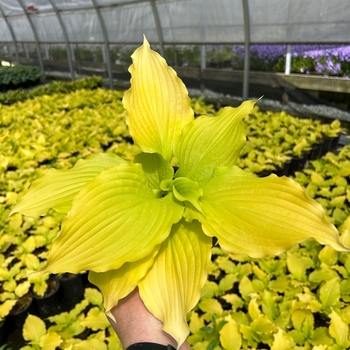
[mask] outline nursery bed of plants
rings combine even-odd
[[[22,65],[14,66],[2,66],[0,63],[0,91],[2,92],[6,91],[10,89],[17,89],[21,87],[26,88],[31,87],[35,85],[39,82],[42,75],[42,71],[38,67],[32,66],[20,66]]]
[[[52,210],[45,218],[33,219],[16,214],[7,219],[11,209],[33,181],[45,173],[49,168],[68,169],[79,159],[101,152],[113,152],[130,161],[139,150],[132,143],[125,122],[126,112],[122,105],[123,92],[100,89],[97,85],[81,82],[73,88],[65,88],[64,83],[59,90],[43,90],[27,98],[21,93],[20,101],[0,105],[0,331],[5,330],[1,340],[8,349],[121,349],[120,345],[103,312],[101,294],[88,283],[85,274],[77,276],[60,276],[26,277],[28,273],[39,269],[45,264],[48,249],[57,235],[62,217]],[[350,300],[350,256],[320,245],[313,241],[308,241],[275,258],[255,259],[225,253],[217,246],[213,246],[213,258],[209,270],[209,279],[202,291],[200,302],[188,316],[191,332],[189,341],[194,349],[262,349],[285,350],[290,349],[337,350],[349,348]],[[256,109],[245,120],[248,141],[238,162],[242,168],[262,176],[273,172],[294,177],[326,210],[328,218],[338,227],[343,243],[350,245],[350,229],[349,206],[350,146],[333,153],[328,151],[335,149],[340,134],[345,131],[337,120],[327,125],[315,120],[294,118],[284,113],[263,113]],[[215,115],[218,111],[201,99],[192,99],[192,106],[196,115]],[[79,287],[64,287],[68,277],[77,277]],[[30,308],[21,313],[20,307],[25,300],[29,300]],[[51,291],[51,281],[61,286]],[[77,292],[74,296],[67,294],[73,290]]]

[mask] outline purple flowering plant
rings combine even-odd
[[[350,74],[350,45],[322,45],[308,44],[306,45],[291,45],[291,51],[292,55],[291,70],[293,72],[311,74],[309,73],[320,74],[327,76],[336,76],[348,78]],[[278,71],[283,72],[285,68],[287,44],[270,44],[268,45],[254,44],[250,46],[250,67],[252,70],[265,71]],[[206,59],[208,67],[217,67],[221,68],[228,67],[239,70],[244,68],[244,58],[245,50],[243,45],[206,45]],[[172,47],[171,57],[174,57],[174,49],[177,53],[178,60],[177,65],[182,66],[198,67],[200,63],[200,52],[199,45],[193,45],[186,47],[183,45],[175,49]]]

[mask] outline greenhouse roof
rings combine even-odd
[[[251,43],[350,43],[350,8],[348,0],[188,0],[0,0],[0,43],[5,42],[88,43],[140,43],[144,33],[150,42],[163,44],[216,43],[244,43],[248,34]],[[245,25],[249,27],[249,31],[245,30]]]

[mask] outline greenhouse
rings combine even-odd
[[[0,349],[5,350],[109,350],[124,349],[141,341],[147,349],[216,350],[350,350],[350,7],[347,0],[101,0],[0,0]],[[154,330],[159,338],[141,337],[142,329]]]

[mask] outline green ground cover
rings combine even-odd
[[[290,349],[337,350],[349,348],[350,300],[350,256],[320,245],[313,241],[308,241],[275,258],[255,259],[225,253],[215,245],[213,249],[213,260],[209,268],[209,279],[202,291],[200,303],[188,316],[191,330],[190,342],[194,349],[262,349],[285,350]],[[33,219],[16,214],[6,220],[11,209],[33,181],[44,174],[49,168],[68,169],[79,159],[99,152],[113,152],[130,161],[138,150],[132,143],[125,124],[126,113],[121,102],[123,92],[99,89],[79,89],[66,93],[45,94],[8,105],[0,105],[0,318],[4,320],[17,301],[32,290],[45,294],[47,278],[35,279],[25,277],[28,272],[39,269],[45,262],[48,248],[59,231],[61,216],[53,211],[43,219]],[[264,113],[256,110],[245,120],[248,140],[239,164],[248,171],[274,170],[290,158],[301,154],[325,136],[337,136],[342,130],[338,122],[324,125],[316,121],[294,118],[283,113]],[[24,325],[24,338],[27,342],[26,349],[42,349],[49,341],[60,349],[119,349],[120,345],[105,319],[100,292],[87,287],[82,301],[70,310],[43,320],[31,316],[27,323],[35,323],[40,332],[31,333]],[[343,242],[350,244],[349,200],[350,148],[346,146],[337,155],[330,153],[310,163],[310,167],[295,174],[295,178],[326,210],[328,218],[339,228]],[[216,115],[214,108],[200,99],[191,101],[196,114]]]

